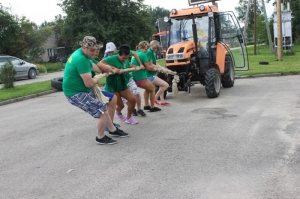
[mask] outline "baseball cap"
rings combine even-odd
[[[114,51],[116,48],[115,44],[113,42],[109,42],[106,44],[106,48],[105,53]]]
[[[79,44],[81,47],[84,47],[96,49],[101,49],[103,47],[103,43],[101,41],[97,41],[94,37],[90,36],[85,36],[83,40],[84,41],[80,41]]]

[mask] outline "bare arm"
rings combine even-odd
[[[99,78],[97,77],[92,78],[90,73],[83,73],[85,74],[80,74],[81,77],[86,87],[91,88],[98,84]]]
[[[97,67],[98,66],[100,70],[102,70],[106,72],[119,73],[120,70],[110,65],[106,62],[103,60],[101,60],[101,61],[97,63]]]

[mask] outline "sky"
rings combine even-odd
[[[19,16],[26,16],[26,18],[34,22],[39,25],[45,21],[49,22],[54,20],[56,15],[63,14],[62,9],[56,4],[61,2],[61,0],[4,0],[0,0],[2,6],[11,8],[13,14],[17,14]],[[157,7],[157,6],[165,8],[170,10],[174,8],[179,9],[188,7],[188,0],[144,0],[144,4],[149,5],[153,7]],[[238,4],[238,0],[222,0],[218,2],[220,11],[235,11],[234,9]],[[273,10],[272,5],[267,5],[267,12],[270,17]]]

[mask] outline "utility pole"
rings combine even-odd
[[[268,36],[269,46],[271,53],[275,54],[274,53],[273,43],[272,40],[270,30],[268,18],[267,16],[265,4],[264,0],[262,0],[262,4],[264,12],[265,19],[267,32]]]
[[[277,0],[277,51],[278,61],[282,61],[282,56],[283,52],[282,45],[282,21],[281,4],[281,0]]]
[[[250,0],[248,0],[248,2],[246,14],[244,26],[244,36],[246,40],[247,38],[247,30],[249,14],[250,6],[252,1]]]
[[[256,39],[257,35],[256,30],[257,29],[256,24],[256,14],[257,16],[256,12],[257,14],[256,4],[256,0],[254,0],[254,55],[258,54],[256,52],[256,44],[257,46],[256,42],[257,38]]]

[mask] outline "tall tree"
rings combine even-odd
[[[94,0],[87,1],[79,0],[64,0],[60,5],[62,9],[67,15],[64,21],[64,24],[62,32],[65,37],[72,38],[72,42],[77,48],[76,42],[80,41],[85,35],[92,35],[97,39],[105,43],[112,41],[118,46],[119,45],[127,43],[132,47],[136,46],[141,40],[148,40],[151,36],[151,16],[148,11],[148,7],[144,5],[142,0],[138,0],[134,1],[130,0],[100,0],[102,1]]]

